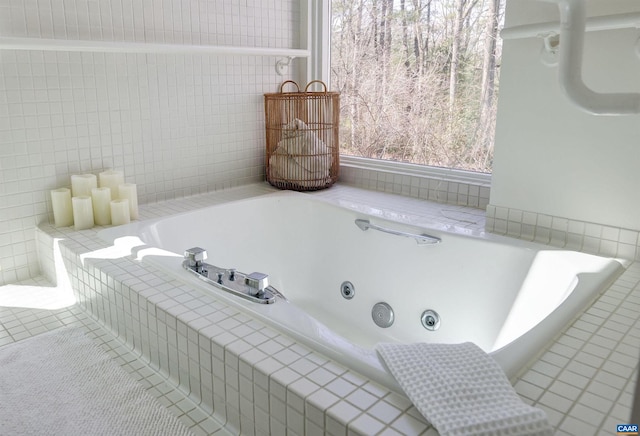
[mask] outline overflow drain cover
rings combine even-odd
[[[394,314],[393,310],[390,305],[384,302],[379,302],[374,305],[372,309],[372,316],[374,323],[380,327],[384,328],[388,328],[393,324],[394,320]]]

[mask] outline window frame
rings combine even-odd
[[[331,33],[331,0],[305,0],[301,12],[301,30],[302,46],[310,50],[310,55],[302,65],[300,76],[307,83],[313,80],[322,80],[330,89]],[[387,160],[346,155],[340,154],[340,165],[344,166],[400,175],[405,175],[477,185],[490,185],[493,173],[485,173],[453,168],[432,166]]]

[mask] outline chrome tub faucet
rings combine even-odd
[[[203,262],[207,259],[207,253],[205,249],[198,247],[194,247],[184,251],[184,260],[182,264],[183,268],[201,280],[207,283],[225,291],[251,301],[263,304],[271,304],[276,302],[277,297],[287,300],[278,290],[269,285],[269,275],[259,272],[253,272],[249,274],[245,274],[237,271],[233,268],[227,269]]]

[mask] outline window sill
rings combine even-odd
[[[490,187],[491,183],[491,174],[447,168],[420,165],[402,162],[388,161],[361,157],[340,155],[340,165],[345,167],[361,169],[386,173],[397,175],[439,180],[478,186]]]

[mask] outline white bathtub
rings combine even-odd
[[[456,343],[472,341],[494,357],[511,378],[529,361],[609,284],[623,269],[618,261],[582,253],[561,250],[489,234],[470,235],[411,226],[340,207],[309,195],[286,191],[209,207],[184,214],[102,230],[99,235],[106,241],[118,243],[128,241],[137,257],[202,290],[241,307],[253,316],[284,331],[303,343],[393,389],[399,389],[374,352],[374,344],[387,341]],[[198,246],[208,250],[208,263],[248,273],[257,271],[269,274],[269,282],[288,298],[269,305],[252,303],[203,283],[181,268],[183,250]],[[362,231],[353,222],[359,218],[368,219],[375,224],[406,232],[431,234],[442,239],[440,244],[420,245],[413,239],[370,230]],[[383,301],[394,309],[394,323],[388,328],[377,327],[372,318],[372,306]],[[421,314],[428,309],[436,310],[441,320],[439,330],[429,332],[421,325]],[[355,286],[355,298],[345,299],[339,291],[344,280]]]

